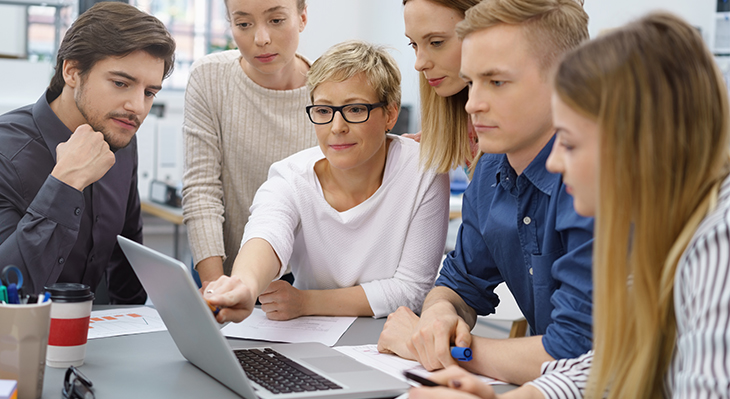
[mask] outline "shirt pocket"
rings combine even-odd
[[[552,269],[553,265],[565,252],[561,249],[557,249],[547,254],[539,255],[532,255],[531,266],[528,272],[532,277],[534,288],[537,295],[537,289],[548,289],[551,291],[557,287],[557,283],[552,276]]]

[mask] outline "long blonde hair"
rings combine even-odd
[[[421,131],[420,158],[424,166],[428,169],[433,169],[439,173],[445,173],[465,163],[473,164],[474,158],[471,152],[471,146],[468,134],[468,123],[469,117],[465,110],[466,103],[468,99],[468,88],[464,89],[458,93],[449,97],[440,97],[429,84],[424,74],[420,74],[419,81],[421,112]],[[433,3],[456,10],[463,17],[467,9],[478,3],[481,0],[427,0]],[[404,5],[411,0],[402,0]]]
[[[700,222],[712,207],[721,181],[728,169],[728,97],[722,76],[697,30],[679,18],[667,13],[655,13],[588,43],[567,55],[560,66],[555,79],[556,94],[570,107],[597,121],[600,132],[599,186],[594,245],[594,358],[586,397],[634,398],[662,397],[664,377],[672,358],[676,339],[676,326],[673,303],[674,276],[679,259]]]

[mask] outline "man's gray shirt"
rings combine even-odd
[[[18,266],[25,276],[25,293],[37,293],[43,291],[43,287],[58,282],[72,282],[88,284],[94,292],[106,271],[109,294],[112,303],[144,303],[147,295],[116,242],[116,235],[120,234],[138,242],[142,243],[142,225],[139,194],[137,188],[137,143],[134,137],[129,146],[116,152],[116,163],[101,179],[87,187],[81,192],[51,176],[51,172],[56,163],[56,146],[69,139],[72,133],[55,114],[48,104],[54,100],[47,92],[34,104],[20,108],[0,116],[0,268],[12,264]]]

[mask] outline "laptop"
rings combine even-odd
[[[407,391],[410,386],[405,382],[361,363],[321,343],[274,344],[242,341],[233,350],[220,331],[220,327],[193,281],[188,268],[181,262],[121,236],[117,236],[119,244],[155,306],[182,355],[194,365],[239,395],[247,399],[262,398],[370,398],[395,397]],[[249,369],[249,376],[241,364],[247,361],[256,369],[273,369],[280,381],[271,381],[257,373],[262,370]],[[281,364],[291,367],[280,371]]]

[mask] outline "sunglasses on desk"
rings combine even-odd
[[[62,391],[62,397],[65,399],[96,399],[92,389],[93,383],[77,369],[73,366],[70,366],[65,373],[64,385]]]

